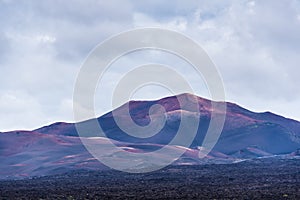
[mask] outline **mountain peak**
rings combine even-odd
[[[149,110],[153,105],[158,104],[162,105],[167,112],[166,122],[161,130],[155,135],[145,138],[134,137],[123,131],[116,122],[111,111],[97,119],[106,137],[99,137],[94,135],[97,131],[91,128],[89,129],[92,134],[79,137],[74,123],[70,123],[58,122],[38,129],[33,131],[15,131],[4,134],[0,134],[0,156],[6,156],[2,163],[2,171],[13,170],[16,174],[20,172],[21,168],[28,171],[31,175],[43,173],[48,174],[54,173],[57,169],[63,169],[67,170],[79,167],[90,166],[102,167],[86,150],[82,144],[82,140],[87,140],[94,143],[105,145],[108,141],[112,141],[115,145],[123,149],[137,153],[154,151],[165,146],[171,150],[169,152],[186,150],[182,161],[191,160],[199,162],[199,146],[203,146],[203,140],[206,135],[210,120],[212,109],[212,101],[189,93],[185,93],[152,101],[131,101],[117,108],[119,116],[125,124],[132,120],[141,126],[147,125],[150,121],[149,114]],[[252,158],[282,154],[295,155],[299,155],[300,143],[300,123],[274,114],[269,112],[263,113],[255,113],[233,103],[219,102],[214,101],[214,103],[227,104],[226,120],[221,134],[216,144],[209,155],[209,159],[221,158],[234,161],[236,159]],[[181,121],[182,113],[190,118],[196,117],[200,118],[199,123],[199,127],[190,146],[183,146],[179,144],[169,145],[169,144],[177,134]],[[193,104],[198,104],[200,115],[196,115]],[[185,104],[183,110],[179,103],[178,98],[182,100],[181,104]],[[191,133],[187,129],[184,134],[188,137]],[[129,106],[129,115],[125,111],[125,106]],[[154,115],[151,119],[155,120],[160,116]],[[111,157],[119,156],[119,154],[112,154]],[[163,158],[166,155],[156,155]],[[52,167],[43,167],[48,165]]]

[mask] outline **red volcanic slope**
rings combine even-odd
[[[198,104],[200,113],[200,121],[198,131],[193,143],[188,148],[179,146],[169,146],[171,151],[179,151],[186,150],[185,155],[178,160],[173,164],[199,164],[209,162],[223,163],[232,162],[237,160],[282,154],[293,156],[298,156],[300,147],[300,123],[296,121],[279,116],[269,112],[263,113],[258,113],[252,112],[237,105],[232,103],[227,103],[226,122],[220,138],[213,151],[208,154],[205,159],[199,159],[198,154],[205,151],[199,151],[209,123],[211,115],[211,101],[203,98],[194,96],[190,94],[182,94],[178,96],[183,99],[184,109],[180,106],[176,96],[169,97],[154,101],[131,101],[117,109],[118,116],[122,118],[126,123],[130,117],[139,124],[145,124],[149,123],[149,110],[152,105],[157,104],[163,105],[166,111],[167,121],[164,127],[159,133],[152,137],[143,139],[133,137],[125,133],[116,125],[111,112],[102,116],[97,119],[108,138],[110,138],[117,145],[128,151],[137,153],[156,150],[167,144],[176,135],[180,120],[180,115],[183,111],[186,116],[195,117],[199,117],[193,109],[193,105]],[[75,169],[107,169],[104,165],[99,162],[84,148],[73,124],[60,122],[31,131],[15,131],[4,133],[0,133],[0,178],[47,175],[51,174],[60,173]],[[104,145],[109,141],[104,138],[93,138],[87,137],[83,139],[88,142],[97,145]],[[125,106],[129,105],[131,116],[127,116],[125,112]],[[118,158],[118,152],[111,152],[110,156]],[[163,159],[165,155],[161,155],[157,154],[157,157]],[[226,102],[215,102],[219,104],[223,104]],[[95,133],[91,129],[91,136]]]

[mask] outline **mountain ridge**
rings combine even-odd
[[[201,132],[205,132],[209,123],[211,115],[211,101],[207,99],[186,93],[175,96],[165,97],[161,99],[150,101],[130,101],[115,109],[124,119],[125,122],[128,116],[124,113],[122,113],[122,108],[124,111],[124,107],[129,106],[130,116],[133,120],[135,122],[141,125],[145,125],[150,122],[149,115],[149,110],[152,105],[159,104],[165,108],[168,119],[167,124],[169,128],[174,129],[178,128],[178,124],[180,121],[180,113],[185,112],[190,115],[198,111],[188,110],[189,109],[182,110],[177,99],[177,97],[183,96],[185,100],[184,103],[188,104],[193,103],[198,103],[199,105],[200,118],[202,122],[207,121],[203,124],[199,124],[200,128],[205,129]],[[290,135],[292,139],[297,142],[300,142],[300,124],[298,121],[289,119],[279,115],[269,112],[254,112],[244,108],[234,103],[218,101],[214,101],[214,103],[226,103],[227,107],[226,114],[226,118],[224,128],[220,138],[224,138],[238,134],[233,130],[250,131],[247,129],[252,129],[269,126],[270,130],[275,125],[279,125],[278,128]],[[129,136],[125,138],[127,134],[119,129],[113,118],[113,110],[97,118],[108,138],[125,142],[142,142],[144,141]],[[49,134],[71,136],[78,136],[74,123],[57,122],[34,130],[33,131],[45,134]],[[145,140],[146,143],[152,143],[165,144],[169,140],[160,141],[156,141],[149,139],[151,140]],[[204,138],[205,134],[198,134],[198,138]],[[24,131],[11,131],[6,133],[22,132]],[[200,141],[193,146],[201,146]],[[193,101],[197,98],[197,102]]]
[[[223,104],[226,103],[227,109],[224,128],[214,148],[201,160],[198,155],[206,151],[203,147],[203,141],[210,121],[211,113],[211,101],[200,97],[191,96],[191,94],[180,94],[183,95],[187,110],[180,110],[180,106],[176,96],[167,97],[162,99],[151,101],[131,101],[117,108],[119,113],[126,124],[129,117],[138,124],[146,126],[149,121],[149,110],[152,105],[159,104],[165,107],[167,119],[166,123],[162,129],[156,135],[146,138],[137,138],[129,135],[120,129],[114,119],[111,111],[97,118],[107,138],[99,137],[94,134],[84,137],[79,137],[74,123],[57,122],[31,131],[16,131],[4,132],[0,134],[0,158],[2,161],[0,164],[0,179],[10,176],[17,177],[23,177],[54,174],[76,169],[99,169],[103,170],[107,168],[90,154],[82,144],[82,139],[90,144],[106,145],[109,140],[122,149],[131,152],[139,153],[146,152],[153,152],[164,147],[168,148],[171,151],[181,151],[185,149],[186,151],[174,164],[231,163],[236,162],[240,160],[281,155],[293,158],[299,156],[300,142],[300,122],[283,117],[269,112],[257,113],[246,109],[236,104],[224,102],[215,102]],[[187,116],[194,118],[199,117],[199,127],[195,137],[191,145],[185,147],[175,144],[171,146],[167,144],[173,139],[177,132],[181,118],[180,117],[182,112]],[[188,110],[194,106],[189,106],[189,104],[198,103],[199,107],[200,115],[193,114],[193,110]],[[124,107],[128,105],[131,116],[126,115]],[[119,154],[113,152],[110,156],[118,158]],[[157,155],[157,157],[162,158],[166,155]]]

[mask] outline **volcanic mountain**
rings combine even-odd
[[[0,133],[0,178],[14,178],[24,176],[36,176],[60,173],[76,169],[103,169],[107,168],[92,156],[82,145],[82,140],[99,145],[104,145],[110,140],[121,148],[137,153],[157,150],[165,146],[173,151],[185,149],[186,153],[173,164],[198,164],[210,162],[215,163],[230,163],[245,159],[278,155],[294,157],[299,155],[300,143],[300,122],[268,112],[260,113],[253,112],[232,103],[216,102],[189,94],[183,94],[152,101],[131,101],[97,119],[103,131],[107,138],[102,137],[95,139],[95,130],[91,129],[91,135],[79,136],[73,123],[58,122],[32,131],[16,131]],[[150,123],[150,116],[149,111],[152,106],[157,104],[162,106],[165,110],[166,121],[162,129],[156,134],[150,137],[140,138],[129,135],[118,126],[114,117],[119,117],[125,124],[131,119],[140,126],[144,126]],[[211,152],[202,159],[198,156],[200,152],[205,152],[201,146],[211,120],[213,107],[211,103],[226,105],[228,109],[213,111],[226,116],[223,130],[218,141]],[[195,138],[187,148],[179,145],[168,145],[178,131],[182,113],[191,119],[199,118],[199,126]],[[160,117],[160,113],[154,110],[151,115],[152,119]],[[126,107],[129,107],[130,116],[126,114]],[[198,110],[194,110],[193,105],[197,105]],[[79,124],[89,124],[88,120]],[[182,99],[179,105],[178,98]],[[188,128],[185,134],[189,134]]]

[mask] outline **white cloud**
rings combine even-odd
[[[52,36],[46,35],[38,35],[37,37],[36,35],[36,40],[43,43],[54,43],[56,40],[56,38]]]
[[[73,1],[71,7],[69,2],[61,1],[0,1],[0,71],[0,104],[0,131],[18,128],[30,129],[59,120],[72,121],[72,95],[74,83],[81,64],[92,49],[100,42],[112,35],[131,28],[152,26],[173,29],[186,34],[195,40],[204,47],[221,72],[224,80],[228,99],[251,109],[258,111],[270,110],[286,116],[300,120],[300,114],[294,111],[299,108],[300,98],[299,84],[300,40],[300,2],[295,0],[287,1],[274,0],[260,1],[192,1],[121,1],[91,1]],[[115,80],[111,78],[105,87],[108,91]],[[119,77],[123,70],[115,69],[113,77]],[[192,82],[197,85],[197,80],[190,75]],[[147,57],[140,57],[137,62],[141,62]],[[128,59],[125,64],[135,63]],[[140,90],[138,96],[143,96]],[[156,60],[163,61],[163,57]]]
[[[181,17],[175,17],[170,20],[168,20],[164,22],[154,19],[143,13],[134,13],[133,16],[133,23],[134,27],[156,27],[165,28],[173,30],[181,31],[182,32],[186,31],[187,25],[187,21],[185,18]]]
[[[0,98],[0,106],[1,114],[0,127],[2,127],[2,131],[8,130],[23,129],[25,124],[28,127],[37,127],[38,124],[43,124],[47,122],[47,116],[41,112],[41,106],[35,98],[26,93],[22,91],[5,91],[5,93],[1,93]]]

